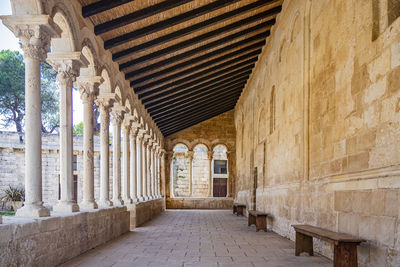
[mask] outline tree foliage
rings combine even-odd
[[[22,133],[23,131],[25,112],[25,67],[22,56],[18,51],[2,50],[0,54],[0,122],[3,127],[10,127],[14,124],[18,133]],[[59,97],[57,87],[55,82],[57,73],[48,63],[41,63],[41,91],[42,113],[42,132],[51,133],[59,126]]]
[[[83,122],[80,122],[80,123],[73,126],[73,133],[74,135],[78,135],[83,136],[84,126],[83,127]]]

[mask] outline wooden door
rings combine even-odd
[[[227,179],[225,178],[214,178],[213,181],[213,196],[216,197],[226,197],[227,195]]]

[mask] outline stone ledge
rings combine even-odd
[[[49,217],[35,219],[19,218],[11,217],[3,218],[3,224],[0,225],[0,266],[51,266],[60,264],[70,259],[119,236],[129,231],[129,213],[125,207],[111,207],[103,209],[82,211],[77,213],[53,214]]]
[[[231,209],[233,204],[233,198],[215,198],[212,197],[208,198],[170,198],[166,200],[167,209]]]

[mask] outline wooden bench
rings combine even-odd
[[[255,224],[256,226],[256,231],[263,230],[266,232],[267,232],[267,220],[268,214],[259,211],[251,210],[249,211],[248,222],[248,226]]]
[[[357,257],[357,246],[361,243],[366,241],[353,236],[347,234],[339,233],[316,227],[309,225],[292,225],[296,232],[295,255],[298,256],[303,252],[307,252],[311,256],[313,256],[313,237],[329,242],[334,244],[334,267],[354,267],[358,266]]]
[[[235,203],[233,205],[233,214],[235,214],[236,212],[237,216],[241,215],[244,216],[244,209],[246,209],[246,205],[245,204]]]

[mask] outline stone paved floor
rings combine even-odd
[[[281,266],[332,266],[332,262],[321,256],[310,257],[305,255],[298,257],[294,257],[294,243],[272,232],[264,233],[263,231],[256,233],[255,226],[247,227],[247,218],[234,216],[230,211],[182,210],[167,210],[161,215],[144,226],[117,239],[90,251],[68,262],[62,266],[94,266],[98,267],[107,266],[119,267],[124,266],[229,266],[266,266],[270,267]]]

